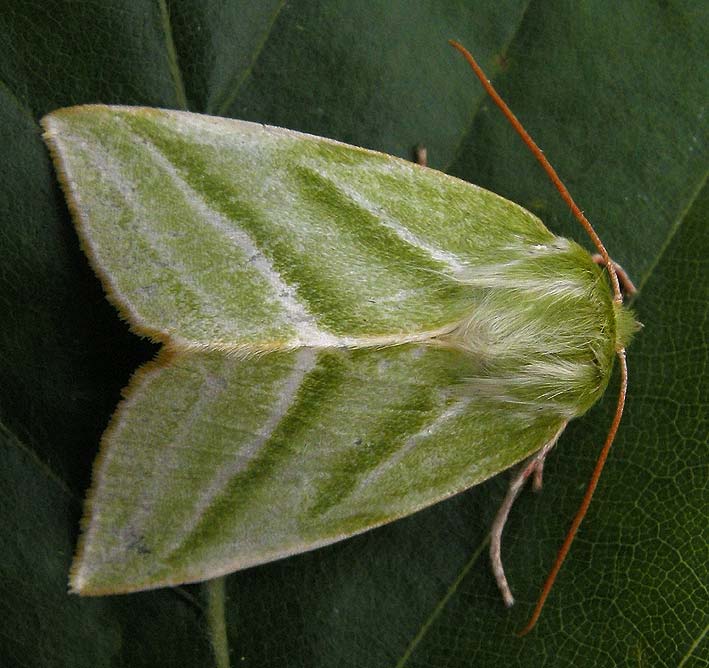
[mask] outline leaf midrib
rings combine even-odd
[[[697,185],[686,202],[685,206],[681,208],[677,217],[670,227],[653,261],[637,285],[639,294],[645,285],[652,276],[670,247],[674,239],[693,207],[707,183],[709,175],[709,169],[707,169],[697,183]]]

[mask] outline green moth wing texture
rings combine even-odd
[[[324,545],[406,515],[485,480],[539,449],[568,420],[586,411],[605,391],[622,322],[603,273],[579,245],[553,234],[532,214],[499,196],[449,176],[383,154],[279,128],[176,111],[93,105],[58,110],[41,120],[83,246],[108,295],[135,332],[166,344],[157,360],[137,371],[103,438],[85,514],[83,534],[71,577],[73,590],[87,594],[122,592],[201,580]]]

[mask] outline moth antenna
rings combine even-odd
[[[540,164],[574,215],[586,231],[599,253],[610,277],[615,302],[621,305],[623,300],[615,264],[610,257],[598,234],[573,199],[555,170],[542,151],[492,85],[472,55],[461,44],[454,40],[449,40],[450,44],[463,55],[488,94],[510,123]],[[517,635],[524,636],[534,628],[553,585],[582,521],[586,514],[619,426],[622,416],[627,392],[628,374],[625,348],[621,348],[616,351],[620,366],[620,389],[614,417],[583,498],[553,565],[544,584],[533,612],[527,624]]]
[[[586,514],[619,426],[623,412],[627,390],[628,378],[626,356],[625,350],[621,349],[617,353],[620,365],[620,372],[621,376],[619,394],[615,414],[610,428],[581,503],[544,584],[532,614],[527,624],[517,635],[521,637],[528,633],[534,628],[564,560],[568,553],[580,525]]]
[[[494,88],[477,62],[464,46],[454,40],[448,40],[450,44],[464,56],[488,94],[505,116],[512,126],[541,165],[560,194],[576,218],[584,228],[603,259],[610,277],[615,301],[622,304],[622,298],[618,279],[614,265],[604,245],[592,225],[575,202],[553,167],[547,159],[542,151]]]

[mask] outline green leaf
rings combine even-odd
[[[702,665],[707,659],[702,641],[707,614],[705,517],[707,280],[706,194],[707,138],[702,112],[708,92],[697,65],[707,60],[707,9],[696,3],[625,3],[621,10],[602,2],[493,3],[464,8],[456,3],[286,3],[243,15],[237,3],[133,2],[128,6],[8,0],[0,11],[0,143],[3,152],[0,244],[3,249],[0,410],[8,437],[3,463],[22,447],[35,453],[3,478],[3,497],[22,500],[8,509],[1,591],[16,624],[0,643],[0,661],[8,665],[209,665],[202,618],[184,596],[162,592],[96,600],[64,598],[69,551],[98,441],[131,371],[153,353],[129,334],[105,300],[78,246],[35,121],[58,106],[94,102],[182,107],[180,87],[191,109],[285,126],[408,157],[411,144],[426,143],[432,163],[533,209],[554,232],[581,239],[558,198],[444,40],[454,37],[471,48],[558,170],[610,249],[642,288],[635,305],[645,327],[629,352],[630,392],[627,415],[594,502],[535,633],[520,642],[510,633],[521,626],[580,497],[612,410],[613,392],[581,421],[571,424],[546,469],[543,494],[524,494],[514,510],[505,536],[505,561],[519,604],[512,612],[503,609],[480,547],[507,482],[500,478],[407,519],[328,548],[228,577],[227,622],[234,664],[311,666]],[[44,493],[47,466],[74,494],[73,509]],[[45,544],[46,586],[28,574],[26,555]],[[95,624],[88,638],[71,627],[100,609],[115,622]],[[39,636],[69,638],[45,653]]]

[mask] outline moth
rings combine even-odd
[[[108,296],[134,332],[163,345],[157,358],[136,371],[102,439],[70,581],[73,592],[92,595],[134,591],[203,580],[329,544],[404,516],[458,493],[524,460],[494,524],[491,545],[493,569],[507,603],[512,601],[499,554],[503,525],[515,497],[529,475],[540,482],[543,460],[570,420],[586,412],[606,390],[615,357],[621,364],[619,406],[600,463],[567,544],[580,523],[620,420],[627,383],[625,348],[637,324],[623,303],[615,264],[581,213],[601,260],[574,242],[551,233],[536,216],[498,195],[415,163],[319,137],[248,122],[152,108],[89,105],[57,110],[42,119],[43,129],[83,247]],[[505,113],[510,114],[466,50],[456,44]]]

